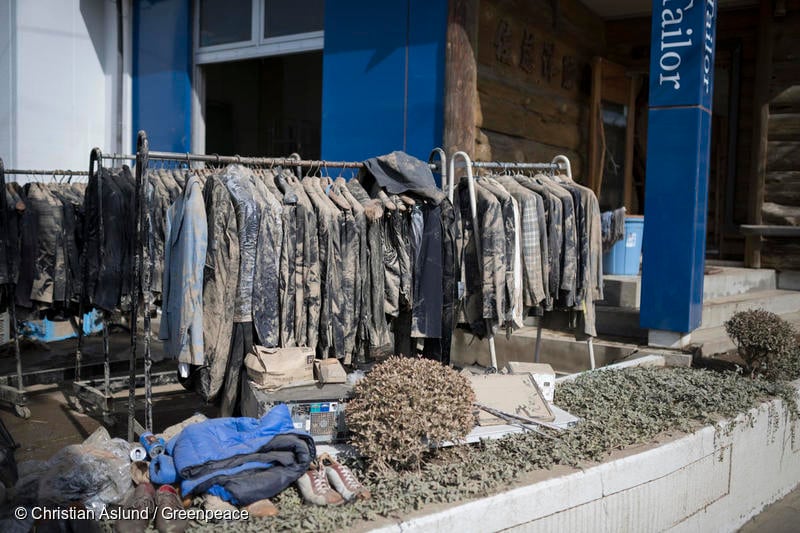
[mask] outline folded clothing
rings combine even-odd
[[[607,251],[615,244],[625,238],[625,226],[626,208],[622,207],[614,210],[601,213],[601,235],[603,251]]]
[[[212,419],[189,426],[167,444],[166,453],[172,457],[176,471],[181,481],[181,489],[184,496],[194,493],[210,493],[237,505],[246,505],[278,494],[306,472],[316,456],[314,441],[308,433],[295,429],[287,406],[281,403],[259,419],[245,417]]]

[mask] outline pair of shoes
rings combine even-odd
[[[367,500],[371,497],[370,491],[360,483],[351,470],[346,466],[338,462],[331,456],[327,452],[318,457],[319,463],[324,466],[327,478],[329,482],[344,499],[349,502],[355,499]]]
[[[298,487],[305,500],[316,505],[339,505],[347,501],[351,501],[355,499],[366,499],[370,498],[370,493],[356,478],[349,468],[336,461],[328,454],[323,454],[318,459],[318,466],[308,471],[297,480]]]
[[[123,511],[125,518],[116,521],[115,530],[121,533],[140,533],[145,531],[154,519],[156,529],[161,533],[183,533],[187,525],[187,519],[175,518],[176,511],[183,510],[184,506],[175,488],[169,485],[162,485],[157,492],[150,482],[145,482],[137,485],[129,502],[125,507]]]

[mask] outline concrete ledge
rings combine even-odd
[[[793,443],[791,427],[780,400],[772,400],[735,419],[729,435],[725,430],[732,422],[722,422],[720,431],[708,425],[694,433],[637,454],[624,457],[566,475],[446,509],[440,512],[413,518],[378,529],[383,532],[438,531],[480,532],[505,530],[526,531],[612,532],[621,531],[734,531],[769,504],[782,497],[800,483],[800,435]]]

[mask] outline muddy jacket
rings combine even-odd
[[[201,365],[205,364],[203,334],[203,271],[206,260],[208,230],[202,187],[198,178],[193,175],[188,179],[184,194],[169,208],[166,229],[166,243],[162,309],[163,313],[158,337],[165,341],[164,346],[166,354],[182,363]]]
[[[203,366],[198,371],[198,380],[194,387],[204,400],[213,401],[218,395],[224,381],[227,365],[229,360],[235,301],[239,269],[239,241],[237,231],[236,214],[228,190],[219,176],[213,176],[207,179],[203,192],[208,226],[208,243],[203,276],[203,326],[205,361]]]

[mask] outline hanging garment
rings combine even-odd
[[[256,194],[253,177],[246,168],[238,165],[231,165],[226,168],[222,175],[222,179],[229,191],[236,212],[240,255],[239,271],[234,316],[234,322],[253,322],[253,283],[260,225],[261,210],[255,198]]]
[[[477,181],[478,187],[483,189],[488,193],[492,195],[500,202],[504,237],[504,242],[505,288],[502,322],[510,333],[514,321],[513,314],[515,293],[517,293],[515,282],[516,227],[513,200],[510,194],[495,181],[488,177],[484,177]]]
[[[301,278],[297,283],[303,287],[302,300],[298,298],[299,305],[296,309],[296,331],[303,332],[302,339],[298,332],[298,342],[301,346],[316,347],[319,334],[320,298],[321,297],[319,251],[319,240],[317,230],[317,218],[313,204],[301,182],[294,175],[287,178],[298,198],[297,208],[298,214],[298,231],[302,231],[302,263],[303,267],[300,272]]]
[[[350,364],[355,349],[358,326],[358,319],[356,308],[357,288],[359,281],[358,265],[359,259],[358,239],[356,222],[354,212],[346,196],[341,193],[339,185],[328,180],[324,185],[327,194],[338,208],[341,222],[339,230],[341,253],[338,259],[341,265],[342,279],[341,291],[337,292],[340,300],[339,306],[344,336],[343,355],[345,364]]]
[[[220,176],[213,176],[207,179],[203,192],[208,226],[208,241],[206,259],[203,274],[203,334],[205,358],[204,365],[198,369],[194,387],[207,402],[215,401],[224,382],[226,369],[228,365],[234,321],[234,313],[239,267],[239,240],[237,230],[236,214],[228,191]]]
[[[364,208],[348,189],[346,179],[339,177],[336,181],[336,191],[351,205],[355,233],[353,267],[354,271],[353,312],[355,320],[355,341],[353,349],[353,353],[356,363],[366,363],[366,357],[365,348],[368,344],[367,333],[369,318],[368,306],[366,302],[370,288],[369,283],[370,279],[368,272],[369,268],[367,242],[367,221]]]
[[[478,252],[477,242],[471,216],[467,179],[463,177],[457,187],[457,197],[465,236],[462,254],[463,273],[462,277],[465,281],[465,287],[463,311],[473,333],[481,337],[489,333],[485,320],[493,334],[505,314],[506,275],[505,257],[505,230],[500,202],[496,198],[481,187],[475,187],[477,214],[480,236],[480,256]]]
[[[340,226],[340,211],[334,206],[321,189],[317,178],[307,177],[303,179],[303,185],[310,199],[314,205],[318,224],[319,258],[321,287],[320,296],[320,312],[319,319],[315,321],[319,324],[318,353],[324,358],[331,356],[344,357],[344,332],[338,296],[336,292],[341,290],[342,282],[341,264],[335,258],[341,257]]]
[[[295,193],[285,195],[275,183],[277,176],[273,171],[263,174],[263,181],[271,193],[281,204],[281,221],[283,229],[281,237],[280,270],[279,292],[280,296],[280,345],[284,347],[298,346],[298,326],[296,318],[298,296],[302,300],[303,286],[296,284],[296,269],[302,269],[302,239],[298,239],[297,220],[297,198]],[[305,331],[301,336],[305,339]]]
[[[528,307],[535,307],[548,299],[547,282],[549,275],[547,269],[548,263],[547,258],[548,254],[546,232],[546,222],[544,218],[543,203],[541,197],[535,193],[523,187],[509,176],[497,176],[497,180],[516,200],[520,209],[520,237],[522,252],[523,274],[523,304]]]
[[[539,178],[544,185],[552,194],[560,199],[562,204],[562,222],[563,234],[561,261],[562,268],[559,301],[562,307],[572,307],[576,305],[577,287],[578,253],[577,234],[575,224],[575,209],[572,196],[568,191],[552,180],[540,173]]]
[[[365,284],[365,294],[364,317],[367,323],[366,333],[367,353],[366,358],[371,359],[379,358],[390,354],[392,342],[386,317],[388,311],[384,308],[388,270],[385,276],[385,248],[387,250],[384,220],[384,211],[380,200],[371,199],[358,180],[351,180],[347,182],[347,189],[363,207],[367,225],[366,245],[367,249],[367,267],[363,276],[368,279]],[[397,274],[397,285],[399,288],[399,268]]]
[[[220,417],[226,417],[237,416],[240,412],[240,390],[243,382],[247,379],[246,372],[243,372],[244,360],[247,354],[251,352],[253,345],[253,332],[254,328],[252,322],[234,322],[233,326],[228,363],[225,373],[225,380],[221,391],[222,395],[220,409]]]
[[[513,178],[521,185],[538,194],[543,200],[547,225],[548,254],[548,269],[549,273],[548,290],[550,298],[544,310],[552,310],[558,298],[562,280],[563,228],[562,204],[559,198],[551,193],[539,180],[524,176],[518,175]]]
[[[277,347],[281,341],[281,325],[280,321],[281,303],[280,281],[281,277],[281,254],[283,234],[282,215],[282,205],[270,192],[261,180],[251,175],[255,191],[254,197],[260,211],[258,237],[256,251],[256,261],[254,269],[252,301],[253,321],[260,345],[271,347]],[[288,338],[288,331],[284,336]]]
[[[444,292],[443,267],[442,207],[428,204],[416,205],[412,211],[412,227],[415,235],[414,284],[411,337],[441,338],[443,321],[442,316]]]
[[[77,303],[80,296],[82,277],[80,260],[82,243],[83,219],[83,210],[82,206],[86,188],[85,184],[66,184],[52,186],[50,191],[61,204],[62,214],[62,237],[63,253],[65,260],[65,285],[63,295],[55,294],[54,299],[66,305]]]
[[[196,176],[190,176],[183,194],[169,209],[166,229],[165,272],[162,285],[163,289],[162,315],[159,338],[164,341],[165,354],[181,363],[200,366],[205,365],[203,334],[203,271],[206,261],[208,230],[201,185]]]

